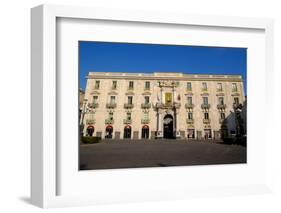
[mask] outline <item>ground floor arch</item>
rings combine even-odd
[[[106,128],[105,133],[105,138],[107,138],[111,139],[113,135],[113,127],[110,125],[109,124]]]
[[[130,125],[128,125],[124,127],[124,139],[131,139],[131,135],[132,129]]]
[[[87,129],[87,135],[89,136],[93,136],[93,134],[95,130],[94,126],[90,125],[92,126],[88,126]]]
[[[163,123],[163,137],[169,139],[175,138],[174,137],[174,120],[172,115],[170,114],[168,114],[164,116]]]
[[[142,132],[141,137],[143,139],[148,139],[149,137],[149,126],[148,125],[144,125],[142,128]]]

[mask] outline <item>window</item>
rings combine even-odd
[[[98,101],[98,96],[93,96],[93,103],[97,103]]]
[[[127,120],[129,120],[130,122],[131,118],[131,112],[127,112]]]
[[[218,83],[217,86],[217,91],[222,91],[223,90],[222,87],[222,83]]]
[[[237,92],[237,84],[236,83],[232,83],[232,92]]]
[[[100,87],[100,82],[101,81],[97,80],[95,82],[95,89],[99,89]]]
[[[203,97],[203,104],[207,105],[208,103],[208,97]]]
[[[115,102],[116,97],[114,96],[110,96],[110,103],[114,104]]]
[[[205,112],[204,115],[204,119],[208,120],[209,118],[209,113]]]
[[[202,84],[202,89],[203,91],[207,91],[207,84],[208,83],[204,82]]]
[[[187,97],[187,103],[191,105],[192,103],[192,97]]]
[[[129,89],[133,89],[134,87],[134,82],[133,81],[129,81]]]
[[[113,112],[109,112],[109,119],[112,120],[113,120]]]
[[[149,104],[149,96],[146,96],[144,97],[145,101],[144,103],[147,104]]]
[[[223,97],[219,97],[218,100],[220,105],[224,105],[224,98]]]
[[[187,82],[187,88],[185,88],[189,91],[193,90],[192,89],[192,87],[191,82]]]
[[[236,97],[234,99],[234,104],[239,104],[239,99],[240,98]]]
[[[220,118],[224,120],[225,118],[225,113],[220,113]]]
[[[149,115],[148,112],[144,112],[144,118],[143,116],[144,120],[148,120],[149,119]]]
[[[193,119],[193,113],[192,112],[188,112],[188,119],[191,120]]]
[[[112,88],[114,91],[117,87],[117,81],[113,81],[112,84]]]
[[[150,89],[150,83],[151,82],[147,81],[145,83],[145,89],[148,90]]]
[[[128,104],[132,104],[133,102],[133,96],[128,96]]]

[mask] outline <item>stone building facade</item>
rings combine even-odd
[[[212,75],[173,73],[120,73],[98,72],[89,72],[85,91],[83,111],[80,121],[82,125],[82,134],[85,136],[96,136],[104,138],[121,139],[133,139],[170,138],[193,139],[219,139],[235,134],[236,128],[235,115],[233,106],[239,104],[243,104],[245,100],[242,77],[239,75]]]

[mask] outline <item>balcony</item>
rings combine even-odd
[[[177,109],[181,107],[181,104],[179,103],[172,103],[174,104],[170,103],[165,103],[167,104],[160,103],[156,103],[155,107],[158,108],[164,109],[167,108],[173,108],[173,107]]]
[[[107,103],[106,106],[106,108],[116,108],[116,103]]]
[[[87,125],[91,125],[96,123],[96,120],[94,119],[86,119],[86,123]]]
[[[98,108],[99,104],[97,103],[88,103],[88,107],[91,108]]]
[[[144,87],[144,91],[150,91],[150,87]]]
[[[149,103],[143,103],[145,104],[141,104],[141,108],[146,109],[151,108],[151,104]]]
[[[130,119],[124,119],[123,122],[125,124],[131,124],[132,122],[132,120]]]
[[[193,124],[194,122],[194,120],[192,119],[187,118],[186,121],[187,124]]]
[[[134,87],[128,87],[127,90],[129,91],[133,91],[134,89]]]
[[[218,104],[217,107],[217,109],[225,109],[226,107],[226,105],[224,104]]]
[[[134,106],[134,104],[130,103],[125,103],[124,106],[124,108],[129,109],[133,108]]]
[[[186,109],[192,109],[194,106],[194,104],[190,103],[186,103],[185,106]]]
[[[109,119],[105,119],[105,124],[114,124],[114,120],[111,118],[107,118]]]
[[[227,120],[225,119],[219,119],[219,123],[222,124]]]
[[[233,103],[233,108],[236,110],[240,109],[241,110],[243,106],[242,105],[242,104],[237,103]]]
[[[210,119],[203,119],[203,123],[205,124],[209,124],[210,123]]]
[[[201,108],[204,109],[209,109],[210,108],[210,104],[203,104],[205,103],[201,104]]]
[[[207,92],[209,90],[206,88],[202,88],[201,91],[203,92]]]
[[[149,124],[150,120],[146,118],[147,119],[141,119],[141,124]]]

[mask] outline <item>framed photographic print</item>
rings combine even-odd
[[[32,161],[32,182],[31,197],[34,204],[43,207],[85,205],[102,203],[135,202],[146,200],[163,200],[203,196],[263,193],[270,191],[270,166],[267,160],[266,149],[269,145],[270,116],[260,113],[274,100],[269,96],[272,67],[273,26],[272,20],[264,19],[188,15],[184,14],[164,14],[156,13],[45,5],[32,9]]]

